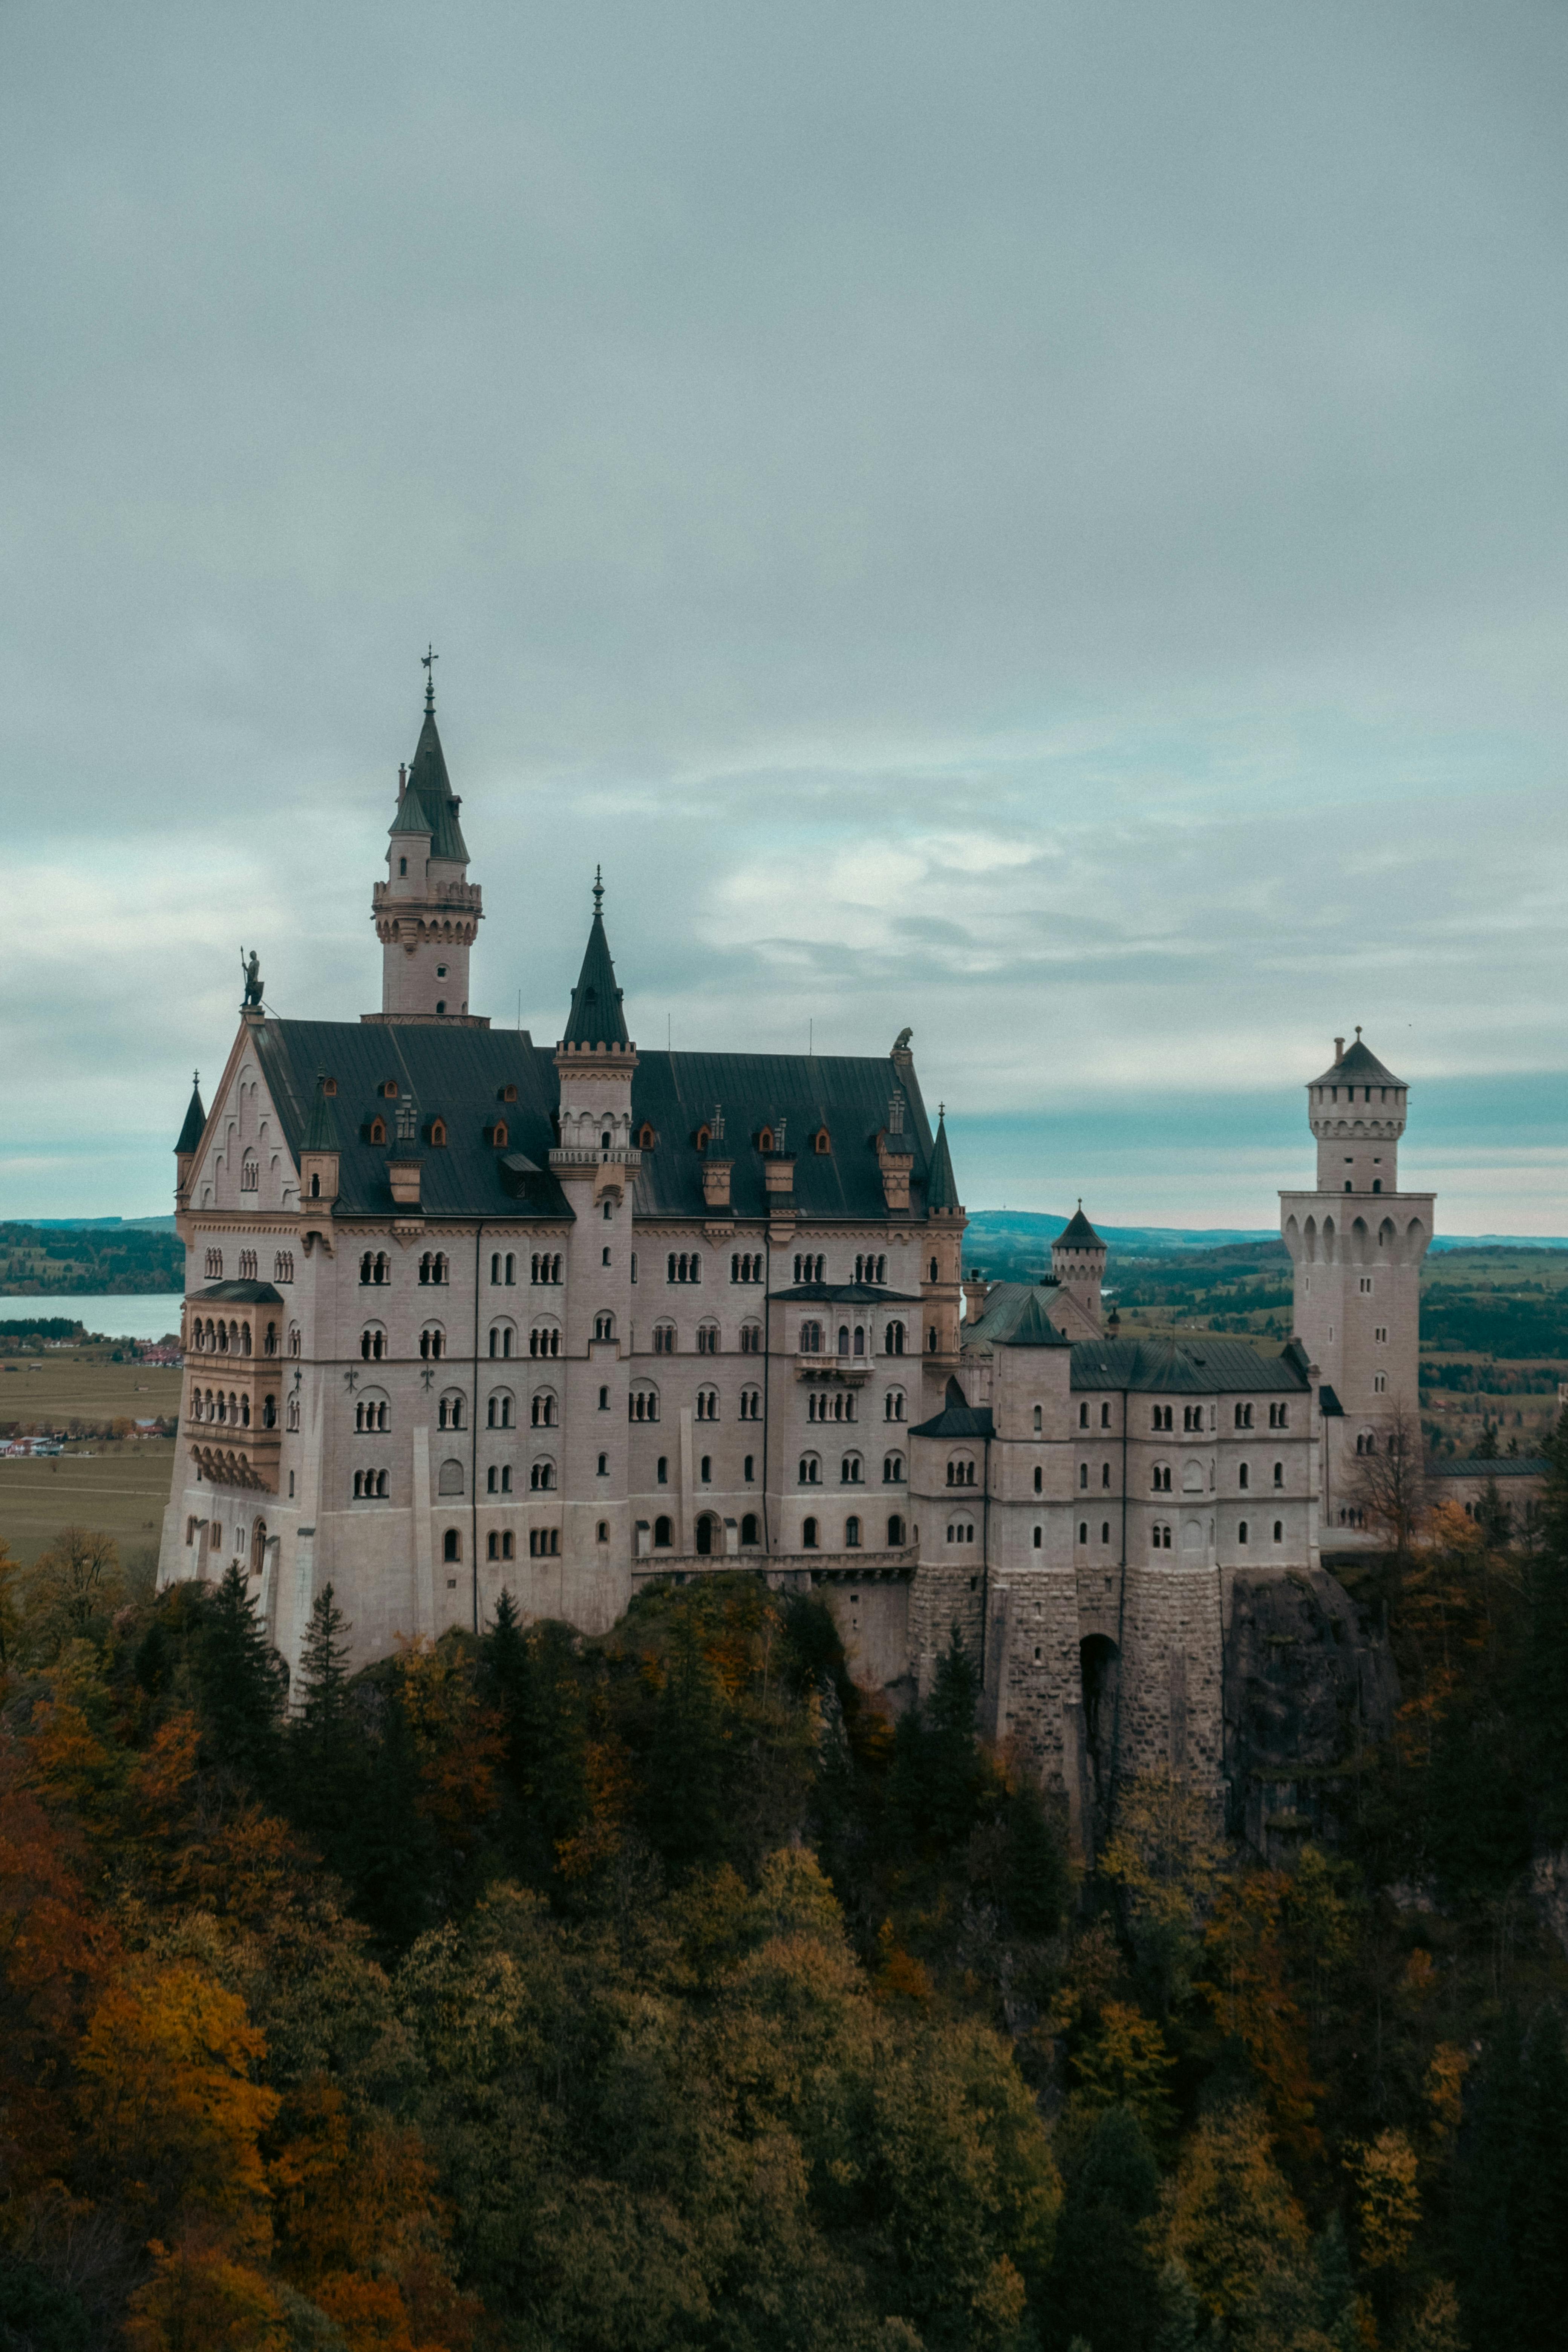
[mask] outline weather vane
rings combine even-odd
[[[434,707],[434,679],[433,664],[439,656],[434,652],[433,643],[429,643],[426,656],[420,657],[422,666],[426,669],[426,708],[431,710]]]
[[[596,865],[595,883],[593,888],[596,916],[602,911],[602,902],[604,892],[601,866]]]

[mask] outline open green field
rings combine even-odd
[[[110,1349],[79,1348],[37,1354],[18,1351],[0,1357],[0,1428],[68,1427],[73,1420],[96,1423],[123,1416],[133,1420],[173,1415],[178,1412],[182,1376],[177,1369],[112,1361]]]
[[[142,1549],[157,1545],[170,1489],[175,1447],[173,1440],[93,1442],[89,1451],[43,1458],[0,1459],[0,1535],[16,1559],[28,1565],[66,1525],[79,1525],[114,1537],[123,1561]]]

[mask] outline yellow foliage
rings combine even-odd
[[[873,1983],[874,1997],[882,2004],[903,2001],[922,2009],[929,2007],[934,1991],[925,1968],[898,1944],[890,1919],[884,1921],[878,1938],[882,1961]]]
[[[142,1977],[129,1976],[108,1987],[91,2013],[78,2054],[79,2107],[97,2148],[127,2181],[127,2193],[157,2211],[201,2210],[227,2217],[247,2252],[264,2248],[269,2238],[266,2179],[258,2141],[278,2108],[278,2096],[250,2079],[265,2051],[264,2036],[247,2022],[244,2002],[188,1960],[179,1958]]]
[[[171,2250],[153,2239],[149,2247],[156,2263],[153,2276],[132,2295],[123,2336],[131,2352],[287,2352],[293,2340],[276,2297],[263,2276],[219,2244],[205,2243],[198,2236]]]
[[[1178,2168],[1165,2193],[1166,2253],[1183,2265],[1204,2308],[1219,2319],[1246,2312],[1256,2305],[1260,2284],[1270,2273],[1304,2257],[1310,2241],[1306,2220],[1274,2161],[1268,2126],[1259,2108],[1240,2106],[1201,2119],[1185,2142]]]
[[[1438,2042],[1426,2074],[1424,2087],[1431,2115],[1434,2137],[1445,2147],[1458,2130],[1462,2116],[1463,2082],[1471,2062],[1468,2053],[1452,2042]]]
[[[1096,2108],[1122,2103],[1135,2111],[1147,2130],[1156,2137],[1169,2127],[1173,2116],[1168,2082],[1177,2062],[1168,2049],[1159,2025],[1131,2004],[1108,2000],[1101,2007],[1098,2035],[1072,2056],[1070,2063],[1081,2100]]]
[[[1405,2323],[1396,2340],[1396,2352],[1468,2352],[1461,2327],[1458,2300],[1455,2289],[1447,2281],[1438,2281],[1428,2288]]]
[[[1371,2142],[1352,2149],[1349,2165],[1357,2190],[1357,2213],[1363,2266],[1369,2270],[1397,2268],[1402,2264],[1420,2219],[1416,2153],[1403,2132],[1387,2128]]]

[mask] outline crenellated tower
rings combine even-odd
[[[1355,1528],[1356,1459],[1385,1448],[1396,1421],[1404,1421],[1412,1442],[1419,1444],[1418,1359],[1421,1264],[1433,1237],[1435,1195],[1399,1191],[1396,1150],[1406,1122],[1408,1088],[1362,1042],[1360,1028],[1352,1045],[1336,1037],[1334,1063],[1307,1085],[1309,1122],[1317,1143],[1317,1190],[1280,1193],[1282,1234],[1294,1265],[1294,1329],[1321,1377],[1324,1541],[1337,1541]]]
[[[1100,1328],[1102,1307],[1102,1287],[1107,1261],[1106,1244],[1083,1213],[1080,1198],[1076,1213],[1052,1244],[1052,1272],[1058,1286],[1079,1305],[1095,1330]]]
[[[467,879],[468,855],[458,818],[461,803],[452,792],[436,721],[433,679],[427,681],[423,724],[411,767],[399,771],[398,802],[389,835],[386,881],[374,884],[372,915],[383,947],[383,1003],[379,1013],[363,1015],[366,1021],[398,1022],[447,1021],[480,1025],[469,1010],[469,954],[482,914],[480,887]],[[436,656],[423,657],[428,670]]]

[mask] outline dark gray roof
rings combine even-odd
[[[960,1201],[946,1136],[944,1119],[939,1109],[939,1121],[926,1187],[926,1203],[928,1210],[950,1210],[959,1208]]]
[[[994,1434],[993,1414],[990,1408],[977,1408],[965,1404],[949,1403],[940,1413],[911,1429],[910,1436],[948,1440],[959,1439],[989,1440]]]
[[[211,1285],[192,1296],[197,1300],[223,1304],[283,1304],[280,1292],[270,1284],[251,1280],[232,1280]]]
[[[369,1122],[379,1114],[393,1132],[397,1105],[379,1095],[384,1080],[396,1080],[401,1099],[413,1090],[424,1132],[436,1116],[446,1122],[448,1145],[423,1150],[422,1207],[428,1217],[569,1219],[573,1212],[548,1168],[559,1090],[552,1049],[537,1046],[526,1032],[431,1024],[332,1024],[269,1019],[251,1033],[291,1151],[302,1150],[319,1070],[335,1077],[341,1175],[336,1213],[391,1216],[387,1148],[368,1142]],[[795,1166],[794,1209],[801,1220],[889,1221],[875,1144],[896,1085],[910,1103],[904,1141],[914,1156],[910,1206],[918,1218],[933,1147],[914,1071],[897,1069],[887,1056],[850,1057],[643,1052],[632,1085],[634,1136],[647,1123],[657,1138],[633,1182],[637,1215],[709,1222],[696,1133],[721,1104],[726,1135],[710,1151],[731,1159],[732,1214],[756,1222],[769,1214],[758,1132],[787,1117],[791,1132],[805,1135],[826,1124],[832,1150],[801,1152]],[[483,1141],[499,1118],[509,1130],[504,1150]],[[515,1102],[500,1099],[509,1084],[518,1090]]]
[[[333,1098],[327,1092],[327,1073],[321,1070],[318,1074],[314,1098],[302,1148],[309,1151],[332,1152],[340,1149]]]
[[[1550,1475],[1552,1465],[1546,1458],[1500,1455],[1494,1457],[1472,1457],[1436,1462],[1429,1465],[1427,1475],[1433,1480],[1521,1476],[1544,1478]]]
[[[199,1092],[199,1086],[194,1082],[192,1094],[184,1122],[175,1148],[176,1154],[188,1155],[195,1154],[199,1147],[205,1122],[205,1116]]]
[[[1103,1241],[1084,1214],[1080,1202],[1076,1212],[1052,1246],[1105,1247]]]
[[[1196,1341],[1116,1339],[1081,1340],[1074,1343],[1070,1383],[1074,1391],[1125,1388],[1138,1391],[1205,1394],[1265,1391],[1308,1392],[1310,1385],[1304,1370],[1291,1355],[1267,1355],[1244,1340],[1221,1338]]]
[[[1314,1086],[1351,1083],[1385,1085],[1404,1088],[1406,1083],[1394,1076],[1361,1040],[1359,1035],[1339,1061],[1308,1084]]]
[[[435,718],[433,695],[427,688],[424,720],[402,799],[391,829],[393,833],[429,833],[432,858],[466,865],[468,856],[458,822],[458,802],[452,793]]]
[[[1046,1347],[1069,1347],[1072,1343],[1052,1322],[1037,1286],[1004,1283],[992,1286],[982,1315],[963,1326],[962,1344],[965,1350],[994,1345]]]
[[[1327,1382],[1321,1382],[1319,1389],[1319,1404],[1321,1413],[1327,1418],[1343,1418],[1343,1409],[1332,1386]]]
[[[568,1044],[591,1046],[628,1044],[628,1035],[601,911],[596,902],[578,981],[574,992],[562,1042]]]

